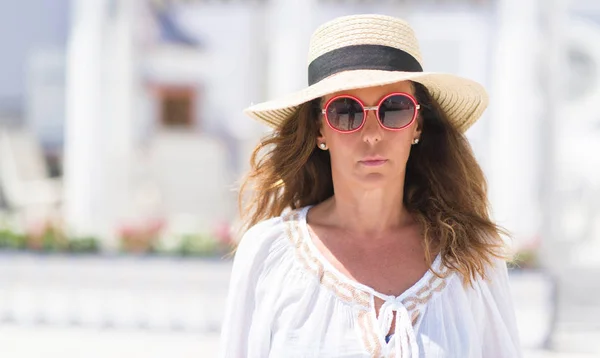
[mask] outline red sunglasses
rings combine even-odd
[[[396,131],[404,129],[413,123],[417,116],[420,106],[411,94],[400,92],[395,93],[391,93],[382,98],[377,106],[366,107],[361,100],[353,96],[347,95],[342,95],[336,96],[328,100],[321,112],[325,117],[327,122],[332,129],[342,133],[351,133],[360,130],[363,126],[369,110],[375,110],[377,119],[382,127],[386,129]]]

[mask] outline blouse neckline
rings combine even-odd
[[[429,301],[446,287],[448,278],[448,268],[441,264],[441,256],[438,254],[431,267],[415,284],[398,296],[385,295],[364,284],[350,278],[339,271],[334,266],[318,249],[313,242],[309,231],[306,217],[311,205],[291,211],[283,216],[286,234],[295,250],[298,262],[305,270],[318,280],[319,284],[331,292],[337,299],[350,305],[356,309],[357,322],[361,332],[364,348],[374,357],[380,357],[381,353],[393,351],[393,356],[400,358],[419,356],[419,348],[416,340],[415,331],[420,324],[424,312]],[[388,343],[385,338],[391,327],[394,312],[396,312],[395,326],[394,333]],[[375,311],[374,297],[378,297],[384,301],[378,316]],[[441,277],[434,274],[431,269],[440,273]]]
[[[368,293],[385,301],[395,300],[396,301],[402,301],[407,297],[412,295],[430,281],[434,275],[429,268],[420,279],[398,296],[384,294],[376,290],[369,286],[350,278],[338,270],[323,254],[316,246],[308,229],[307,214],[314,205],[309,205],[300,210],[299,224],[302,231],[302,236],[304,239],[311,252],[319,261],[325,267],[342,281],[360,290]],[[438,253],[432,263],[431,267],[435,270],[439,270],[441,259],[441,254]]]

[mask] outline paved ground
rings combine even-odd
[[[188,332],[155,332],[141,331],[137,329],[116,329],[106,330],[65,327],[39,327],[8,325],[1,325],[0,330],[0,356],[8,358],[131,358],[139,357],[148,358],[164,358],[169,357],[186,358],[215,357],[218,346],[217,334],[200,334]]]
[[[107,259],[20,255],[0,255],[0,357],[14,358],[145,357],[214,357],[217,350],[219,332],[231,263],[214,260],[178,260],[116,257]],[[534,275],[511,275],[518,318],[527,358],[583,358],[600,357],[600,330],[594,324],[600,321],[600,313],[585,305],[596,300],[586,302],[565,296],[561,303],[565,312],[588,311],[587,321],[563,321],[553,340],[554,351],[545,351],[538,348],[544,336],[552,307],[551,287]],[[575,302],[570,309],[567,300]]]

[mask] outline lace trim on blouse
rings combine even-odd
[[[311,207],[305,207],[284,214],[283,219],[287,236],[295,248],[296,256],[303,268],[317,278],[320,283],[342,301],[353,306],[358,309],[357,319],[359,327],[362,333],[363,345],[372,357],[379,358],[387,351],[390,356],[398,358],[413,357],[419,357],[419,349],[414,332],[419,323],[428,302],[437,294],[445,288],[449,277],[447,267],[442,265],[439,254],[432,264],[432,268],[442,275],[443,279],[429,271],[415,284],[401,295],[396,297],[382,294],[367,286],[363,285],[348,278],[335,269],[326,259],[318,254],[316,247],[311,247],[312,242],[307,230],[301,225],[306,225],[306,214]],[[374,297],[378,297],[384,301],[379,313],[379,317],[375,318]],[[391,327],[394,312],[396,312],[396,328],[388,343],[385,337]]]

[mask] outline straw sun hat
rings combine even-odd
[[[485,90],[480,84],[468,79],[445,73],[424,72],[418,43],[413,30],[407,22],[397,18],[380,15],[356,15],[336,18],[320,26],[313,34],[310,41],[308,57],[308,87],[277,99],[253,105],[244,111],[248,115],[276,129],[299,108],[301,104],[332,93],[354,89],[389,84],[406,80],[418,82],[427,87],[432,96],[440,105],[452,123],[462,132],[466,131],[481,115],[488,103],[488,98]]]

